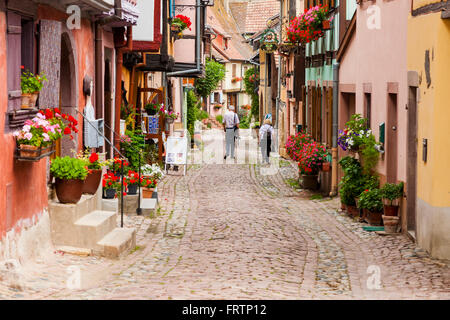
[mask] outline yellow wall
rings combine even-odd
[[[127,91],[127,101],[129,101],[130,95],[129,90],[130,92],[130,74],[129,70],[125,67],[123,67],[122,70],[122,79],[124,82],[124,86]]]
[[[442,0],[413,0],[413,8],[414,10],[425,6],[430,4],[442,2]]]
[[[450,172],[448,164],[450,163],[450,45],[450,20],[441,19],[441,13],[439,12],[409,18],[408,33],[408,70],[417,71],[419,76],[418,131],[418,157],[417,194],[418,198],[435,207],[450,207]],[[425,69],[425,50],[430,51],[430,62],[431,84],[429,88],[427,84]],[[422,144],[423,138],[428,139],[428,158],[426,164],[422,160]],[[433,1],[414,1],[424,3]]]

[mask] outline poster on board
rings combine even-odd
[[[166,160],[165,163],[167,165],[183,165],[187,165],[187,152],[188,142],[186,137],[175,137],[171,136],[167,138]],[[185,166],[184,171],[186,174],[186,166]]]

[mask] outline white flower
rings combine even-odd
[[[29,125],[24,125],[23,128],[24,133],[25,132],[29,132],[31,128],[31,126]]]

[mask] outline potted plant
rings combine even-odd
[[[127,174],[128,175],[124,177],[124,180],[127,186],[127,192],[129,195],[133,195],[137,194],[138,187],[141,182],[142,178],[141,179],[138,173],[132,170],[129,170]]]
[[[377,188],[371,190],[367,189],[360,194],[358,202],[358,208],[363,209],[363,215],[366,221],[371,225],[381,225],[382,219],[382,213],[383,205],[381,195],[381,190]]]
[[[403,195],[403,190],[404,186],[403,182],[398,183],[400,184],[386,183],[381,189],[382,197],[383,201],[384,213],[382,217],[385,228],[385,233],[396,233],[399,220],[398,214],[399,204],[399,200]]]
[[[95,194],[99,186],[102,176],[102,167],[108,165],[110,161],[101,161],[97,153],[90,153],[87,149],[84,154],[80,152],[77,156],[77,158],[84,160],[88,169],[88,174],[85,181],[83,189],[83,193],[92,195]]]
[[[153,197],[153,193],[157,185],[157,181],[156,180],[148,179],[142,179],[141,186],[143,188],[142,190],[143,198],[151,198]]]
[[[175,34],[179,37],[182,37],[182,32],[186,29],[187,29],[191,30],[190,25],[191,27],[191,22],[189,17],[182,15],[176,15],[172,20],[170,24],[171,26],[171,32]]]
[[[40,91],[42,90],[44,81],[48,81],[44,73],[35,75],[29,71],[22,72],[21,79],[22,101],[21,109],[35,108],[36,102]],[[24,66],[21,66],[21,69],[24,69]]]
[[[359,216],[360,212],[356,206],[355,198],[359,196],[361,192],[361,183],[362,169],[358,160],[350,156],[346,156],[341,159],[339,163],[344,173],[344,175],[339,183],[340,190],[339,190],[341,202],[345,207],[349,215],[354,216]]]
[[[72,130],[77,133],[78,131],[76,127],[77,121],[72,117],[60,113],[59,109],[56,108],[52,110],[51,109],[41,110],[32,120],[26,120],[22,129],[15,132],[13,134],[16,138],[19,157],[31,160],[33,159],[38,159],[42,156],[54,152],[54,142],[61,138],[63,134],[69,135],[73,139]],[[63,122],[67,120],[67,124]]]
[[[141,167],[141,173],[143,178],[146,179],[160,180],[164,175],[164,174],[159,165],[158,164],[154,164],[150,165],[149,164],[145,164],[145,165]]]
[[[51,161],[50,171],[56,179],[55,184],[57,199],[62,203],[77,203],[81,197],[85,179],[88,173],[85,161],[83,160],[66,156],[62,158],[58,157]]]
[[[287,29],[287,41],[294,43],[308,43],[318,39],[324,35],[324,27],[327,27],[327,23],[323,21],[332,21],[326,19],[328,12],[327,8],[319,4],[318,6],[314,6],[307,10],[302,14],[298,16],[291,20]]]
[[[108,199],[114,199],[118,190],[120,190],[121,186],[119,182],[120,178],[119,178],[113,174],[115,173],[109,171],[103,175],[102,185],[103,187],[103,198]]]
[[[322,169],[320,169],[324,172],[328,172],[330,171],[331,163],[328,161],[326,161],[322,163]]]
[[[161,115],[165,118],[168,123],[172,123],[178,118],[179,114],[172,111],[162,110],[160,111],[160,115]]]
[[[120,178],[121,174],[122,166],[122,162],[123,164],[123,171],[125,175],[128,172],[129,168],[129,162],[125,159],[123,159],[116,157],[110,162],[109,163],[109,169],[115,176]]]
[[[162,107],[162,105],[158,103],[147,103],[144,107],[144,108],[146,112],[149,116],[153,116],[157,114],[160,110]]]
[[[381,194],[383,202],[384,210],[384,216],[397,216],[399,207],[399,200],[403,195],[404,182],[400,182],[399,184],[390,183],[386,183],[381,189]]]
[[[311,142],[304,144],[302,149],[299,153],[298,165],[301,173],[303,187],[306,189],[317,190],[318,186],[318,173],[323,163],[328,155],[325,146],[322,145],[312,140]]]

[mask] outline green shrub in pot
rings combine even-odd
[[[381,189],[381,195],[383,200],[384,206],[384,215],[389,216],[397,216],[398,212],[399,204],[399,200],[403,195],[404,183],[400,182],[399,184],[390,183],[386,183]]]
[[[367,189],[360,194],[358,203],[358,207],[361,209],[367,209],[368,211],[375,212],[381,212],[383,208],[383,206],[381,194],[381,190],[376,188],[377,189]]]
[[[57,198],[62,203],[68,203],[73,204],[78,202],[81,198],[85,179],[87,178],[88,172],[85,161],[81,159],[73,158],[67,156],[62,158],[60,157],[55,158],[51,163],[50,170],[52,174],[56,179],[55,185]]]

